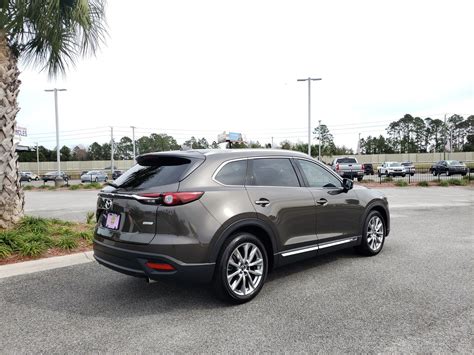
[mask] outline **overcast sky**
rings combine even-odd
[[[48,80],[46,73],[22,66],[19,123],[29,131],[24,143],[38,142],[51,148],[55,146],[54,94],[43,92],[48,88],[65,88],[69,91],[59,94],[61,145],[89,144],[94,141],[102,143],[110,139],[110,126],[114,126],[116,140],[125,135],[131,136],[131,125],[137,126],[136,137],[154,132],[171,134],[181,143],[192,135],[206,137],[211,143],[221,131],[241,132],[250,140],[268,143],[273,135],[276,144],[286,139],[307,142],[307,110],[308,90],[306,82],[297,82],[297,78],[321,77],[322,81],[312,83],[312,127],[321,120],[334,135],[336,144],[356,148],[358,132],[363,136],[384,133],[387,124],[409,113],[422,117],[443,118],[445,114],[457,113],[466,116],[474,113],[474,53],[472,19],[474,1],[214,1],[140,1],[108,0],[107,10],[110,38],[96,57],[83,60],[63,78]]]

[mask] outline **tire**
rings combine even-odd
[[[437,174],[435,170],[433,170],[432,173],[433,176],[437,176]]]
[[[261,290],[265,281],[268,270],[268,257],[264,246],[260,240],[252,234],[246,233],[239,233],[232,236],[223,246],[217,263],[213,281],[213,285],[217,295],[222,299],[226,301],[238,304],[247,302],[254,298]],[[258,284],[253,289],[249,282],[249,279]],[[239,260],[239,255],[244,258],[244,262]],[[245,257],[245,250],[247,250],[247,257]]]
[[[378,254],[382,249],[384,244],[386,233],[386,227],[385,222],[380,212],[376,211],[371,211],[366,218],[362,235],[362,240],[360,245],[355,248],[360,254],[368,256],[373,256]]]
[[[377,174],[379,178],[382,176],[382,175],[379,171]]]
[[[31,182],[33,180],[30,178],[28,178],[28,182]]]
[[[104,182],[107,182],[108,178],[106,176],[104,179]]]
[[[461,174],[463,177],[466,176],[466,173],[461,173]]]
[[[409,174],[412,176],[414,176],[414,173]]]
[[[96,177],[94,181],[94,182],[98,182],[98,178]]]
[[[363,179],[363,177],[357,177],[357,179],[360,183]]]
[[[35,181],[39,181],[39,177],[37,177],[36,176]]]
[[[449,170],[446,170],[446,176],[450,176],[451,175]]]

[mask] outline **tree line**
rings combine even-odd
[[[448,151],[474,151],[474,114],[465,119],[459,115],[453,115],[445,120],[427,118],[423,119],[407,114],[402,118],[389,124],[387,128],[387,137],[381,135],[377,137],[368,136],[360,140],[360,154],[420,153],[435,151],[439,152]],[[220,145],[214,140],[211,144],[206,138],[192,137],[185,141],[183,145],[178,144],[175,138],[166,134],[153,133],[148,136],[142,136],[136,140],[136,155],[151,152],[178,150],[183,146],[193,149],[218,149]],[[80,144],[71,149],[64,145],[60,150],[61,161],[100,160],[109,160],[111,156],[111,147],[110,142],[102,143],[94,142],[86,148]],[[334,138],[327,126],[323,124],[313,130],[313,139],[319,143],[319,136],[321,141],[321,156],[347,155],[354,154],[354,150],[345,146],[335,146]],[[130,137],[124,136],[114,144],[114,160],[128,160],[133,158],[133,142]],[[308,144],[300,142],[294,143],[288,140],[284,140],[279,144],[278,148],[299,151],[304,153],[308,152]],[[39,146],[39,161],[56,161],[56,149],[50,150],[43,146]],[[232,144],[232,148],[271,148],[271,143],[261,144],[256,140],[255,142],[241,142]],[[36,162],[36,152],[19,152],[19,159],[23,162]],[[311,156],[318,156],[319,150],[319,144],[311,144]]]
[[[451,151],[449,152],[474,151],[474,115],[470,115],[465,120],[462,116],[455,114],[446,119],[446,121],[438,119],[414,117],[407,113],[403,118],[390,123],[386,129],[388,138],[381,135],[378,137],[369,136],[360,140],[360,148],[362,154],[414,153],[438,152]]]

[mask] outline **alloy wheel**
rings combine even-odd
[[[367,243],[369,247],[372,251],[377,251],[381,246],[383,242],[384,234],[384,227],[383,222],[379,216],[375,215],[369,221],[367,227]]]
[[[246,242],[239,245],[232,251],[227,264],[227,271],[226,276],[228,285],[234,294],[241,296],[249,296],[256,290],[262,281],[264,270],[264,259],[261,250],[253,243]]]

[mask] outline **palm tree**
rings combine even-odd
[[[95,53],[99,45],[103,43],[106,35],[104,5],[103,0],[0,0],[0,229],[8,228],[17,223],[23,214],[24,198],[19,181],[18,158],[13,138],[16,125],[16,115],[19,110],[17,100],[20,84],[18,62],[20,60],[46,71],[50,77],[65,73],[68,66],[75,63],[77,58]]]

